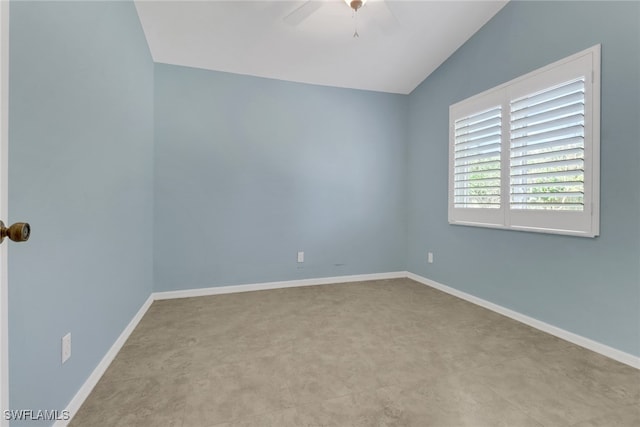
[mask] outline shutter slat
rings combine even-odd
[[[501,109],[500,105],[480,113],[460,119],[455,121],[455,125],[456,129],[475,124],[475,123],[487,120],[496,117],[501,117]]]
[[[535,114],[531,112],[526,116],[516,120],[512,115],[511,127],[516,129],[519,128],[545,122],[551,119],[561,117],[566,117],[577,114],[581,114],[584,110],[584,106],[581,102],[580,104],[574,104],[555,109],[544,109],[539,113]]]
[[[583,148],[579,147],[579,148],[564,149],[560,149],[553,151],[549,151],[539,152],[531,154],[524,154],[517,156],[513,156],[511,157],[514,162],[519,161],[529,162],[534,160],[549,159],[552,161],[552,159],[561,156],[583,155],[584,150]],[[529,164],[535,164],[533,163],[526,163]]]
[[[468,203],[476,205],[490,205],[499,206],[500,204],[499,196],[493,195],[489,196],[471,195],[466,195],[462,196],[456,195],[454,197],[456,203]]]
[[[525,210],[550,210],[573,211],[583,211],[583,203],[532,203],[511,203],[511,209]]]
[[[455,181],[455,188],[468,187],[470,182],[476,183],[482,185],[494,186],[499,187],[500,185],[500,176],[495,178],[477,179],[463,179]]]
[[[520,182],[532,182],[529,180],[537,180],[534,182],[547,183],[544,180],[559,178],[564,177],[576,177],[574,176],[583,177],[583,170],[562,170],[564,171],[541,172],[524,174],[520,175],[512,175],[511,177],[512,185],[516,185]]]
[[[486,161],[494,161],[500,159],[500,152],[491,152],[489,153],[484,153],[473,155],[462,157],[456,159],[455,166],[472,165],[475,163],[469,163],[469,160],[475,160],[482,159]]]
[[[534,135],[516,138],[512,138],[511,143],[511,147],[519,147],[525,145],[529,145],[562,139],[573,137],[584,137],[584,126],[579,125],[577,126],[573,126],[563,129],[558,129]]]
[[[536,105],[526,109],[517,111],[512,111],[511,116],[512,120],[518,120],[524,117],[533,115],[559,108],[565,106],[569,106],[577,104],[584,105],[584,93],[574,93],[554,99],[543,104]]]
[[[553,182],[546,182],[524,183],[512,184],[512,192],[517,193],[516,189],[521,190],[526,193],[526,190],[530,188],[541,187],[550,187],[559,188],[563,186],[571,187],[578,186],[584,186],[584,182],[580,181],[557,181]]]
[[[472,148],[485,145],[496,143],[496,142],[500,144],[501,140],[499,132],[498,134],[476,139],[471,141],[465,142],[460,142],[456,144],[455,149],[456,152],[461,151],[468,148]]]
[[[500,186],[496,187],[473,187],[473,189],[478,191],[482,190],[482,193],[477,194],[497,196],[501,195],[500,194]],[[469,188],[463,187],[459,188],[455,188],[454,191],[456,196],[464,196],[469,197]]]
[[[582,191],[570,192],[561,192],[544,192],[516,193],[512,193],[512,202],[519,202],[526,201],[532,199],[544,197],[583,197],[584,193]]]
[[[480,153],[487,153],[485,154],[494,153],[500,153],[500,142],[496,143],[482,145],[477,147],[464,149],[465,150],[460,150],[456,152],[456,157],[460,158],[464,158]]]
[[[545,142],[541,142],[525,145],[527,146],[513,147],[511,149],[511,157],[517,157],[529,152],[533,151],[544,150],[557,147],[568,148],[583,147],[584,141],[583,137],[569,137]]]
[[[489,196],[488,198],[484,199],[476,197],[462,196],[464,197],[457,196],[453,196],[456,203],[468,205],[478,205],[477,208],[481,205],[488,208],[500,207],[499,196]],[[466,207],[471,207],[469,206],[463,206]]]
[[[496,160],[489,160],[481,162],[476,162],[472,164],[468,165],[463,165],[455,166],[455,174],[463,173],[467,173],[476,172],[482,170],[483,172],[500,170],[500,162],[497,158]],[[475,170],[468,170],[471,168],[475,168]],[[481,167],[483,169],[477,169]]]
[[[512,129],[511,134],[513,139],[515,138],[549,132],[558,129],[566,129],[573,126],[578,126],[583,127],[584,119],[584,115],[581,113],[570,116],[556,119],[516,129]]]
[[[480,171],[468,172],[463,172],[455,173],[455,181],[477,181],[485,179],[489,180],[493,180],[500,179],[500,175],[499,170],[491,169],[493,170],[485,170],[481,171],[485,178],[467,178],[467,176],[472,174],[476,174]]]
[[[500,135],[501,130],[501,126],[500,125],[496,126],[485,128],[458,136],[456,136],[456,145],[466,142],[475,141],[485,137],[490,136]]]
[[[511,102],[511,111],[514,112],[521,110],[530,108],[542,103],[570,94],[584,92],[584,79],[565,83],[554,88],[530,95],[517,101]]]
[[[469,168],[477,165],[473,164],[475,165],[468,165],[456,166],[456,175],[469,175],[475,173],[481,172],[486,173],[491,173],[497,175],[495,176],[500,176],[500,174],[495,172],[500,172],[500,168],[491,168],[483,169],[469,170]],[[486,163],[489,164],[493,162],[494,161]],[[477,178],[472,178],[475,179]]]
[[[484,196],[500,196],[500,187],[493,188],[481,187],[475,187],[473,188],[478,194],[482,194]],[[460,188],[454,190],[455,196],[462,196],[469,197],[469,188]]]
[[[467,126],[461,126],[463,127],[456,126],[456,131],[455,133],[456,137],[474,133],[484,129],[498,127],[501,125],[501,119],[498,115],[498,117],[492,118],[488,120],[481,121]]]
[[[530,164],[520,165],[511,165],[511,176],[518,176],[522,174],[529,174],[528,170],[546,169],[564,167],[576,167],[581,169],[573,169],[577,171],[580,170],[581,171],[585,161],[581,158],[577,159],[559,160]],[[531,173],[537,173],[536,171]],[[518,172],[520,173],[513,173]]]

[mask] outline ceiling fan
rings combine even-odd
[[[389,33],[399,27],[399,23],[389,7],[386,1],[382,0],[377,1],[373,0],[368,2],[367,0],[343,0],[352,11],[354,18],[357,18],[357,13],[363,6],[367,5],[367,9],[371,9],[371,18],[384,33]],[[308,0],[302,5],[294,10],[283,18],[284,22],[294,27],[299,25],[322,7],[327,2],[318,0]],[[358,37],[357,27],[353,37]]]

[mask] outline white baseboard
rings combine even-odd
[[[407,271],[400,271],[398,272],[380,273],[356,275],[351,275],[319,278],[284,281],[237,285],[204,288],[172,291],[157,292],[152,295],[154,300],[158,300],[204,296],[233,293],[285,288],[311,286],[373,280],[381,280],[407,277]]]
[[[457,297],[500,314],[562,339],[600,354],[635,368],[640,369],[640,357],[635,356],[584,337],[512,310],[474,296],[465,292],[450,287],[434,281],[413,273],[407,272],[407,277],[413,280]]]
[[[272,289],[352,282],[372,280],[380,280],[407,277],[407,272],[401,270],[400,272],[382,273],[344,276],[262,283],[184,290],[152,293],[148,298],[81,387],[66,408],[72,419],[107,369],[153,302],[158,300],[243,292]],[[72,420],[58,420],[52,427],[66,427]]]
[[[352,282],[401,278],[408,278],[490,310],[545,332],[633,367],[640,369],[640,358],[576,334],[477,297],[410,272],[404,271],[395,272],[342,276],[297,280],[226,286],[152,293],[139,310],[68,405],[66,409],[72,417],[77,412],[151,305],[156,300],[162,300],[254,291]],[[53,427],[66,427],[70,421],[58,420]]]
[[[150,295],[105,355],[70,402],[66,409],[72,418],[79,409],[103,375],[122,347],[149,308],[153,302],[153,295]],[[70,422],[70,420],[58,420],[52,427],[66,427]]]

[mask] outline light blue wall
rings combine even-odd
[[[512,2],[409,96],[311,86],[152,63],[133,5],[127,2],[19,3],[11,4],[10,151],[10,220],[29,220],[34,228],[30,243],[10,246],[10,396],[12,408],[63,409],[152,291],[410,269],[422,275],[630,353],[640,355],[640,195],[635,185],[640,181],[640,98],[634,90],[640,80],[640,2]],[[597,43],[603,45],[602,126],[602,212],[601,237],[589,239],[451,226],[447,224],[447,131],[448,105]],[[74,355],[66,365],[60,365],[60,337],[71,330]],[[298,249],[307,253],[304,265],[294,262]],[[435,264],[426,264],[426,251],[435,251]]]
[[[509,4],[416,89],[410,96],[410,123],[408,153],[408,270],[632,354],[640,355],[640,195],[638,188],[640,180],[640,86],[640,2],[525,2],[517,1]],[[598,43],[602,43],[601,170],[601,236],[593,239],[447,225],[448,108],[451,104]],[[435,264],[426,264],[426,251],[435,252]]]
[[[405,156],[408,98],[404,96],[315,86],[165,65],[156,65],[155,85],[156,139],[155,170],[155,279],[156,291],[404,270],[406,242],[405,199]],[[297,250],[305,251],[305,264],[296,264]]]
[[[26,220],[32,224],[32,238],[27,244],[12,244],[9,250],[10,406],[15,409],[64,409],[152,291],[153,139],[153,64],[132,2],[11,2],[10,31],[9,213],[11,221]],[[61,337],[68,332],[72,332],[72,358],[61,366]]]

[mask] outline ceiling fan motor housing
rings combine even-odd
[[[363,5],[363,1],[361,0],[351,0],[349,4],[351,8],[355,11],[356,11]]]

